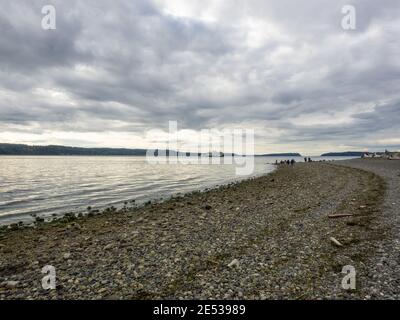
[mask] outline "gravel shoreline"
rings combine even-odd
[[[379,242],[373,243],[376,254],[368,260],[369,273],[368,282],[366,283],[369,293],[366,293],[366,299],[400,299],[400,161],[396,160],[389,161],[382,159],[358,159],[360,160],[342,161],[338,162],[339,164],[354,168],[366,170],[374,173],[384,178],[387,184],[387,189],[381,209],[381,214],[377,222],[380,228],[387,228],[389,225],[389,235]]]
[[[104,214],[81,218],[67,217],[68,222],[39,223],[35,229],[5,230],[0,232],[0,299],[358,299],[398,297],[399,291],[394,285],[392,291],[381,296],[383,286],[370,288],[375,279],[370,263],[379,259],[383,244],[393,243],[393,219],[384,215],[387,193],[393,187],[387,180],[370,171],[347,167],[357,162],[352,161],[339,164],[321,163],[298,164],[294,167],[284,167],[270,174],[203,192],[195,192],[160,203],[150,204],[134,210],[110,211]],[[46,264],[56,267],[57,290],[45,290],[41,288],[42,269]],[[357,272],[357,290],[344,290],[341,286],[344,265],[353,265]],[[344,213],[352,216],[332,219],[327,216]],[[337,239],[342,246],[336,246],[330,237]]]

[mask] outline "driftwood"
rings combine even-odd
[[[330,218],[335,218],[348,217],[355,216],[352,214],[332,214],[327,216]]]
[[[342,247],[343,245],[337,240],[333,237],[330,237],[330,240],[337,246]]]

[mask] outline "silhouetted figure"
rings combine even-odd
[[[290,163],[291,163],[291,166],[294,166],[295,162],[295,160],[293,158]]]
[[[307,162],[307,158],[305,156],[304,161],[305,162]]]
[[[309,156],[308,161],[308,162],[312,162],[311,158]]]

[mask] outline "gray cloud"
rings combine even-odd
[[[0,142],[72,142],[77,145],[103,145],[109,142],[105,137],[111,133],[132,135],[132,142],[126,139],[112,143],[134,148],[147,130],[158,128],[166,129],[170,120],[177,120],[181,129],[192,129],[233,127],[252,128],[256,130],[258,152],[272,152],[292,148],[306,153],[351,148],[400,148],[398,124],[400,120],[399,102],[400,56],[400,4],[397,0],[380,1],[350,1],[357,8],[357,30],[347,32],[341,28],[341,7],[349,1],[310,0],[300,5],[294,0],[268,1],[257,0],[228,2],[206,1],[106,1],[35,1],[1,1],[0,28]],[[57,30],[41,30],[41,7],[50,3],[57,9]]]

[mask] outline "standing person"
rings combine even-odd
[[[304,162],[307,162],[307,157],[305,157],[304,160]]]
[[[295,160],[293,158],[291,161],[291,166],[294,166],[295,162]]]
[[[308,162],[312,162],[312,161],[310,157],[308,157]]]

